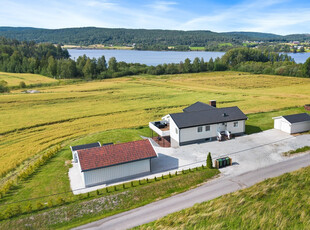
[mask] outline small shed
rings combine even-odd
[[[107,145],[88,149],[78,150],[77,153],[79,165],[81,172],[83,181],[86,187],[102,184],[110,183],[135,177],[149,174],[151,171],[151,159],[157,157],[157,155],[149,140],[145,140],[135,141],[126,143]]]
[[[290,134],[305,132],[310,130],[310,115],[306,113],[299,113],[301,114],[296,114],[284,116],[274,117],[274,128]]]

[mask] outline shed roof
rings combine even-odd
[[[289,122],[292,124],[295,123],[304,122],[306,121],[310,121],[310,115],[306,113],[299,113],[301,114],[296,114],[284,116],[282,117],[284,118]]]
[[[104,146],[96,148],[87,149],[78,151],[79,160],[81,167],[82,171],[86,171],[94,169],[107,167],[131,162],[145,159],[157,157],[157,155],[152,146],[149,140],[142,140],[136,141],[126,143],[109,145]]]
[[[99,142],[95,142],[97,143],[84,144],[84,145],[71,146],[72,151],[75,151],[79,150],[92,148],[96,147],[100,147],[101,146]]]
[[[204,110],[217,109],[214,107],[199,101],[197,101],[197,102],[183,109],[184,112],[189,112],[202,111]]]
[[[170,114],[171,117],[178,127],[179,128],[186,128],[204,125],[214,124],[219,123],[232,121],[243,120],[247,120],[247,116],[236,106],[232,107],[220,108],[206,110],[202,111],[197,111],[181,113]]]

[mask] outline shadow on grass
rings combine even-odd
[[[246,125],[245,130],[246,134],[251,134],[261,132],[263,131],[260,127],[251,125]]]

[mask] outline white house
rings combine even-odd
[[[296,133],[309,131],[310,129],[310,115],[306,113],[302,113],[300,114],[296,114],[284,116],[274,117],[274,128],[290,134]]]
[[[125,143],[108,145],[80,150],[77,151],[78,162],[83,182],[86,187],[102,184],[110,183],[135,177],[149,174],[151,171],[151,159],[157,157],[157,155],[152,146],[149,140],[142,140],[131,142]]]
[[[244,134],[245,130],[245,120],[247,120],[247,116],[237,107],[216,108],[216,101],[210,101],[210,105],[201,102],[197,102],[188,107],[183,109],[183,113],[179,113],[169,114],[169,124],[165,121],[154,122],[150,122],[149,127],[159,135],[164,134],[170,136],[171,147],[175,147],[188,144],[204,142],[204,141],[216,139],[222,140],[224,136],[230,138],[231,134],[238,135]],[[164,129],[169,128],[169,132],[165,131],[157,132],[159,128]]]

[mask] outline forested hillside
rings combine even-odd
[[[253,73],[283,75],[289,76],[306,77],[310,77],[310,59],[304,64],[296,64],[292,58],[285,54],[281,54],[257,49],[243,48],[236,48],[230,50],[221,58],[207,60],[196,58],[194,60],[186,59],[182,62],[178,63],[170,63],[154,66],[148,66],[143,64],[118,62],[114,56],[107,61],[104,56],[97,59],[87,57],[86,55],[78,57],[77,60],[70,59],[67,49],[62,49],[60,45],[56,46],[50,43],[21,42],[12,39],[0,38],[0,71],[18,73],[34,73],[60,79],[68,78],[91,79],[99,79],[119,77],[129,75],[149,74],[154,75],[204,72],[209,71],[217,71],[234,70]],[[0,91],[5,92],[9,90],[6,82],[2,82]]]
[[[189,46],[196,47],[209,47],[211,49],[220,49],[224,50],[228,48],[233,48],[233,46],[240,46],[244,40],[256,40],[270,42],[274,41],[281,42],[296,40],[304,41],[309,39],[309,35],[292,35],[284,36],[267,33],[241,32],[218,33],[210,31],[189,31],[167,30],[126,29],[97,28],[95,27],[73,28],[59,29],[43,29],[22,27],[18,28],[10,27],[0,27],[0,36],[16,39],[22,41],[49,42],[55,44],[88,45],[96,44],[130,46],[134,44],[137,49],[166,49],[170,46],[182,46],[177,48],[181,50],[188,49]],[[227,46],[224,44],[230,44]]]

